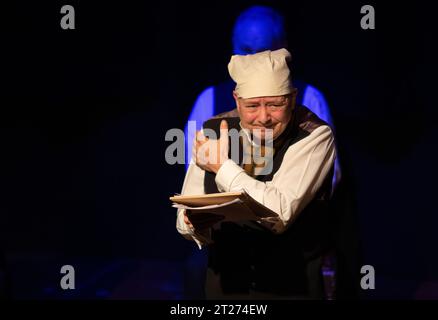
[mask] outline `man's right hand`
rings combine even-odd
[[[224,217],[219,215],[207,213],[194,214],[189,211],[189,213],[186,209],[184,212],[184,221],[189,227],[199,231],[207,229],[211,227],[218,222],[224,219]]]

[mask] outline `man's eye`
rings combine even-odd
[[[247,108],[254,108],[258,106],[255,105],[247,105]]]

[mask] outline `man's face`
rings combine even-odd
[[[235,99],[241,122],[242,127],[250,130],[258,136],[263,141],[265,138],[267,129],[271,129],[273,132],[273,139],[277,138],[286,128],[292,117],[292,113],[295,105],[296,90],[293,93],[283,96],[261,97],[244,99],[237,96],[235,92],[233,94]]]

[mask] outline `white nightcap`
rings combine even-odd
[[[265,96],[279,96],[291,93],[293,88],[291,78],[291,72],[287,64],[291,59],[291,53],[287,50],[283,48],[275,51],[269,50],[254,54],[246,55],[233,55],[228,65],[228,69],[231,77],[236,83],[235,91],[240,98],[249,98]]]

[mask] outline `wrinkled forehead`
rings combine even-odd
[[[248,103],[263,103],[261,102],[268,103],[276,103],[287,102],[288,100],[289,95],[283,95],[281,96],[266,96],[262,97],[246,98],[247,99],[240,98],[243,102]]]

